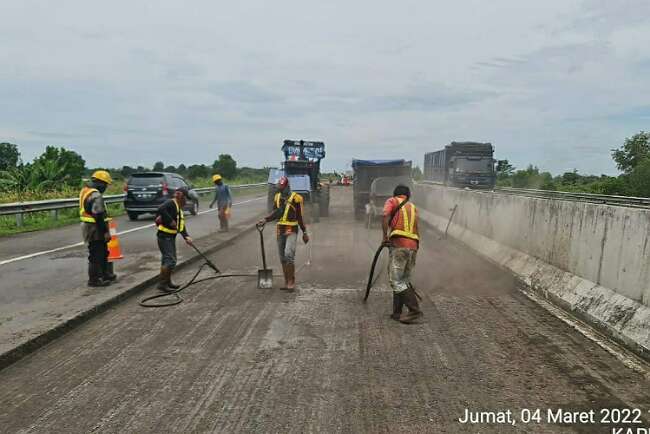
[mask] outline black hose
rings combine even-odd
[[[185,289],[192,285],[211,280],[229,277],[257,277],[257,274],[241,274],[237,273],[231,274],[221,274],[196,280],[203,269],[207,266],[212,268],[211,264],[205,261],[199,268],[190,281],[178,289],[171,291],[155,295],[142,299],[139,303],[140,306],[150,308],[166,307],[180,304],[183,300],[179,293]],[[165,303],[148,304],[149,301],[170,296],[176,297],[173,301]]]
[[[374,284],[373,279],[375,268],[380,255],[383,249],[390,245],[386,243],[382,243],[377,250],[374,256],[370,270],[369,276],[366,289],[365,295],[363,301],[367,301],[371,288]]]

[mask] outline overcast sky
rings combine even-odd
[[[650,0],[521,0],[389,1],[385,0],[271,1],[54,1],[6,0],[0,4],[0,140],[19,144],[25,161],[41,153],[46,144],[65,146],[82,154],[89,166],[153,165],[158,159],[168,164],[211,163],[219,153],[231,153],[240,165],[261,166],[278,165],[283,138],[320,139],[327,144],[326,168],[346,168],[352,158],[409,158],[421,166],[424,152],[439,149],[452,140],[490,141],[496,146],[497,158],[507,158],[519,168],[531,162],[556,174],[576,167],[580,172],[615,174],[609,150],[620,145],[624,138],[650,126]]]

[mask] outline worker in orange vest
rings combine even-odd
[[[399,185],[394,189],[393,196],[385,202],[383,213],[383,241],[390,246],[390,256],[388,272],[390,285],[393,290],[393,312],[390,318],[403,323],[413,323],[424,315],[419,307],[417,295],[410,279],[415,266],[417,252],[419,247],[418,218],[416,206],[409,201],[411,194],[408,186]],[[402,309],[405,304],[409,311],[406,315],[402,316]]]
[[[98,170],[92,174],[90,183],[81,190],[79,198],[79,211],[83,238],[88,247],[88,286],[95,287],[105,287],[117,278],[112,269],[112,263],[108,263],[108,243],[111,238],[108,223],[110,219],[104,202],[103,195],[108,185],[112,184],[112,178],[106,170]]]

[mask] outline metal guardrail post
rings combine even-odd
[[[22,227],[24,223],[24,215],[21,213],[16,213],[15,218],[16,216],[16,226],[18,227]]]

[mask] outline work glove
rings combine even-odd
[[[105,232],[104,235],[104,240],[105,242],[109,242],[111,240],[111,236],[110,232]]]
[[[193,244],[193,240],[190,236],[184,238],[185,242],[190,246],[194,245]]]
[[[308,234],[307,233],[303,233],[303,241],[306,245],[308,243],[310,239]]]

